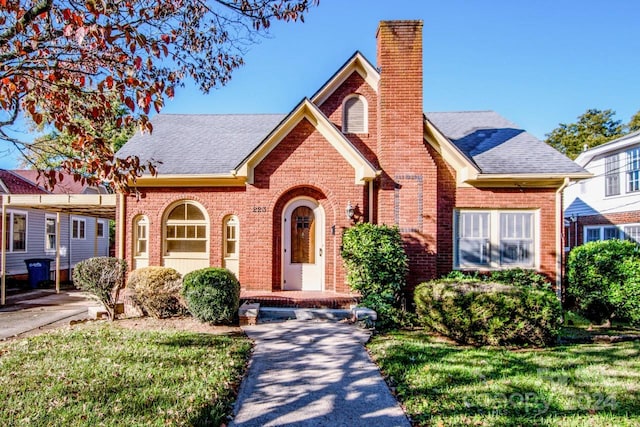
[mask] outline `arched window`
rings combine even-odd
[[[344,99],[343,108],[343,128],[342,126],[343,133],[367,133],[367,107],[366,100],[364,97],[357,95],[352,95]]]
[[[147,216],[141,215],[135,218],[133,222],[133,255],[134,259],[133,266],[134,269],[140,268],[148,266],[148,238],[149,222]]]
[[[223,266],[238,276],[239,272],[239,221],[236,215],[226,216],[223,222]]]
[[[207,252],[208,237],[207,228],[207,221],[203,211],[194,203],[189,201],[185,201],[172,207],[166,218],[164,230],[165,244],[165,256],[188,253],[203,254]]]

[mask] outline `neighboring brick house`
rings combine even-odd
[[[558,280],[562,257],[562,188],[571,180],[588,176],[580,166],[492,111],[423,114],[422,21],[381,21],[377,34],[377,69],[357,51],[311,98],[305,98],[287,115],[157,115],[153,120],[154,133],[134,136],[121,150],[118,155],[138,155],[142,161],[158,161],[158,175],[139,177],[131,193],[119,197],[118,222],[121,241],[119,251],[132,268],[148,265],[167,265],[184,272],[207,266],[225,266],[237,274],[243,289],[269,291],[292,290],[323,290],[329,292],[348,292],[345,270],[340,255],[343,230],[361,221],[400,226],[410,261],[409,287],[457,269],[482,270],[515,267],[534,268]]]
[[[564,192],[566,208],[565,215],[565,246],[566,250],[590,241],[604,240],[616,238],[633,240],[640,243],[640,130],[607,143],[582,152],[574,161],[593,174],[591,178],[568,186]]]

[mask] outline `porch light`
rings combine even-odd
[[[346,215],[349,220],[352,220],[354,217],[355,211],[350,201],[348,201],[347,206],[345,210]]]

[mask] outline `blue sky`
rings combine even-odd
[[[177,90],[175,98],[167,101],[163,113],[288,113],[304,96],[311,96],[358,49],[375,65],[375,32],[379,21],[393,19],[421,19],[424,23],[424,111],[495,110],[542,140],[557,124],[572,122],[588,108],[616,110],[616,118],[626,123],[640,107],[640,0],[539,0],[535,1],[455,0],[321,0],[320,5],[306,14],[305,23],[274,23],[268,37],[252,47],[245,57],[245,66],[235,72],[230,84],[204,95],[192,86]],[[0,167],[12,168],[18,165],[9,155],[0,160]]]

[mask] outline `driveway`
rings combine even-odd
[[[6,307],[0,307],[0,340],[2,340],[29,332],[39,330],[75,319],[82,319],[87,317],[87,311],[89,307],[101,306],[102,305],[84,292],[72,290],[56,294],[52,291],[40,291],[34,299],[33,295],[13,296]]]
[[[281,323],[270,323],[243,327],[246,334],[255,341],[255,348],[247,375],[243,381],[234,410],[235,418],[230,426],[254,426],[410,426],[409,422],[363,346],[369,338],[369,333],[350,324],[332,322],[306,321],[289,321]]]

